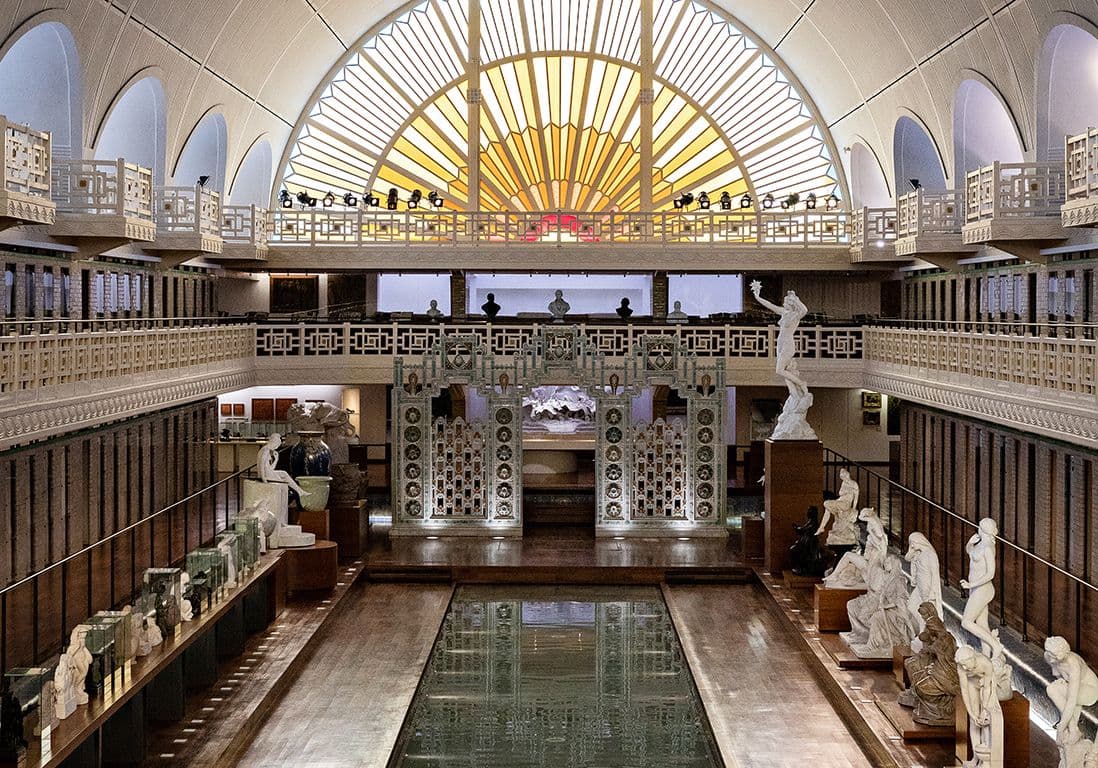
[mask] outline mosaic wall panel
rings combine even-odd
[[[596,396],[597,405],[596,414],[597,432],[596,481],[597,520],[600,525],[621,525],[633,518],[632,496],[628,491],[634,483],[633,472],[631,413],[631,399],[624,396]]]

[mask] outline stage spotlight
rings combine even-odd
[[[198,178],[196,183],[198,187],[202,187],[204,188],[209,181],[211,177],[208,175],[203,175]]]
[[[684,192],[677,198],[673,202],[675,209],[687,209],[694,201],[694,196],[692,193]]]
[[[773,206],[775,201],[772,194],[768,193],[763,200],[763,209],[771,209]]]
[[[376,195],[372,193],[367,194],[365,192],[363,198],[364,204],[370,207],[380,207],[380,198]]]
[[[729,192],[723,191],[719,199],[719,205],[720,209],[726,211],[731,209],[732,205],[732,201]]]
[[[311,197],[306,191],[300,191],[296,196],[298,203],[303,207],[315,207],[317,203],[317,199],[315,197]]]
[[[293,200],[291,194],[286,189],[282,189],[277,197],[282,208],[292,208],[293,204]]]
[[[806,209],[813,210],[816,208],[817,202],[817,198],[815,193],[809,193],[806,198],[805,205]]]
[[[836,194],[833,193],[827,198],[826,205],[827,210],[834,210],[839,207],[840,201]]]
[[[703,191],[698,195],[697,200],[698,208],[702,210],[710,210],[710,201],[709,197],[707,193]]]
[[[397,211],[399,200],[397,188],[390,188],[387,195],[386,204],[386,208],[391,211]]]
[[[428,199],[431,206],[437,209],[443,207],[444,202],[443,198],[439,195],[437,191],[431,191],[428,195]]]
[[[753,198],[749,193],[745,193],[740,200],[740,209],[748,209],[752,207],[753,203]]]
[[[407,204],[409,210],[417,209],[422,199],[422,192],[419,189],[413,190]]]
[[[358,198],[350,192],[348,192],[343,195],[343,202],[345,206],[350,207],[357,207],[359,202]]]
[[[794,207],[799,202],[800,198],[798,193],[793,193],[784,198],[781,203],[781,207],[784,211]]]
[[[322,199],[323,207],[328,208],[332,207],[335,202],[335,195],[330,190]]]
[[[909,183],[913,191],[917,191],[922,188],[921,181],[917,178],[909,179]]]

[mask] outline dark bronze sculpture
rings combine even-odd
[[[957,648],[956,640],[946,628],[937,613],[933,603],[928,601],[921,604],[918,609],[926,625],[918,637],[923,646],[916,654],[905,661],[905,667],[912,686],[901,693],[899,699],[901,705],[914,708],[913,718],[916,722],[932,726],[953,726],[955,701],[960,692],[960,686],[955,656]]]
[[[798,537],[790,548],[792,572],[799,576],[822,578],[833,558],[831,551],[822,543],[817,533],[819,526],[819,507],[812,506],[808,508],[806,521],[793,526]]]

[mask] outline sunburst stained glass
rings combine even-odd
[[[839,188],[824,132],[813,113],[773,59],[720,14],[692,0],[652,0],[652,28],[642,29],[640,0],[478,0],[428,0],[412,7],[362,44],[328,82],[302,124],[283,173],[283,186],[291,192],[375,194],[384,199],[391,188],[403,201],[415,190],[438,192],[449,209],[516,210],[639,211],[648,193],[654,210],[668,209],[682,193],[783,198],[791,194],[828,196]],[[651,167],[643,167],[646,109],[647,86],[651,89]],[[480,54],[471,66],[469,52],[475,22]],[[480,178],[475,195],[469,190],[471,176]]]

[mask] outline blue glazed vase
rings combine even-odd
[[[329,446],[323,441],[323,432],[315,431],[302,431],[297,433],[300,439],[290,450],[291,475],[296,478],[302,476],[330,476],[331,460],[331,454]]]

